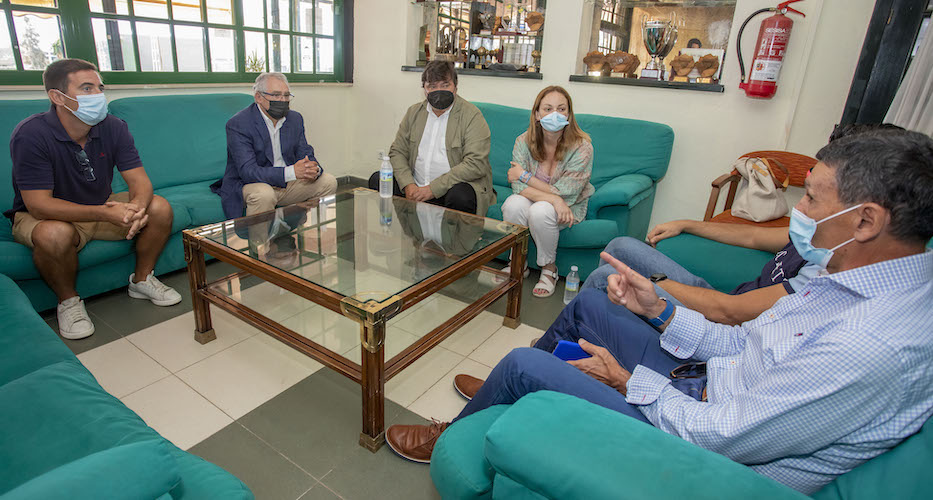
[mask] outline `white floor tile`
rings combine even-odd
[[[464,356],[468,356],[485,341],[495,333],[502,325],[503,317],[484,310],[482,313],[452,334],[439,345]]]
[[[276,340],[263,335],[257,335],[203,360],[177,373],[180,378],[215,405],[233,418],[239,418],[322,367],[323,366]]]
[[[190,312],[127,336],[128,340],[169,370],[174,373],[261,332],[246,323],[217,308],[211,307],[212,322],[217,336],[215,340],[203,345],[194,340],[194,313]]]
[[[95,377],[102,387],[114,396],[119,398],[127,395],[170,375],[171,373],[124,338],[117,340],[80,354],[76,356]]]
[[[490,374],[491,368],[470,359],[464,359],[427,391],[407,408],[427,419],[435,418],[440,421],[449,422],[460,413],[467,402],[456,390],[453,386],[454,376],[463,373],[484,379]]]
[[[438,326],[456,315],[465,308],[468,304],[442,295],[436,295],[423,301],[423,305],[398,321],[395,325],[419,337],[423,336]]]
[[[181,449],[187,449],[205,439],[233,421],[232,419],[176,377],[171,375],[123,398],[123,402],[140,416],[150,426]]]
[[[464,359],[464,357],[442,347],[436,346],[393,378],[386,383],[386,397],[399,404],[407,407]]]
[[[281,321],[314,306],[314,303],[277,286],[270,283],[264,282],[241,291],[231,294],[233,299],[251,308],[275,321]]]
[[[502,327],[468,356],[469,358],[490,367],[494,367],[501,359],[513,349],[519,347],[528,347],[532,339],[538,338],[544,334],[544,330],[539,329],[528,325],[522,324],[518,328],[514,329],[506,327]]]

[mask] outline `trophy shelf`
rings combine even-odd
[[[543,75],[539,72],[515,71],[499,71],[487,69],[461,68],[457,68],[457,74],[461,76],[463,75],[492,77],[543,80]],[[424,66],[414,66],[404,65],[400,67],[402,71],[411,72],[424,72]]]
[[[660,88],[709,92],[723,93],[725,88],[722,84],[711,84],[680,82],[661,80],[656,80],[644,78],[631,78],[604,76],[574,75],[570,75],[569,81],[576,82],[608,84]]]

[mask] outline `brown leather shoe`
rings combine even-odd
[[[408,460],[420,463],[430,463],[431,455],[437,440],[441,434],[448,426],[449,422],[432,421],[432,425],[392,425],[386,431],[386,443],[398,455]]]
[[[536,344],[542,337],[538,337],[533,339],[532,339],[530,344],[529,347],[534,348]]]
[[[468,400],[472,400],[475,395],[483,384],[484,380],[464,374],[457,374],[454,379],[454,387],[461,396]]]

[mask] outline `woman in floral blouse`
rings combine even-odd
[[[579,128],[574,116],[570,94],[560,86],[550,86],[539,92],[533,107],[528,130],[516,139],[508,176],[513,192],[502,205],[503,220],[528,226],[537,248],[537,263],[541,270],[541,276],[532,293],[538,297],[547,297],[553,294],[557,282],[556,253],[560,230],[582,221],[585,217],[589,197],[594,193],[594,187],[590,184],[593,156],[593,148],[589,136]]]

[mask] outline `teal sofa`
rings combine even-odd
[[[126,98],[113,100],[109,105],[110,113],[126,121],[156,194],[166,197],[174,210],[173,233],[154,269],[157,275],[185,267],[181,235],[183,229],[225,220],[219,197],[210,191],[209,185],[223,176],[226,162],[225,123],[231,116],[254,101],[250,94],[203,94],[199,95],[176,95]],[[78,294],[87,297],[125,286],[136,263],[131,241],[92,241],[79,253]],[[15,280],[29,298],[34,308],[40,311],[54,307],[58,303],[55,295],[44,283],[33,264],[31,251],[13,240],[10,220],[0,216],[0,272]],[[49,100],[0,100],[0,137],[8,138],[17,124],[29,115],[48,110]],[[0,140],[0,211],[12,207],[13,191],[10,181],[12,168],[8,139]],[[126,185],[116,172],[112,186],[115,192],[127,190]]]
[[[637,420],[568,395],[542,391],[525,396],[513,405],[495,406],[467,417],[448,428],[438,441],[433,453],[430,472],[435,485],[445,500],[487,499],[636,500],[765,499],[784,500],[803,499],[808,497],[720,455],[701,448]],[[812,496],[818,500],[928,499],[933,487],[933,424],[928,420],[920,431],[891,450],[840,476]]]
[[[88,371],[33,309],[28,298],[10,278],[0,274],[0,317],[4,318],[4,330],[0,339],[0,438],[0,496],[3,500],[36,499],[225,499],[250,499],[254,496],[241,481],[219,467],[172,445],[117,399],[104,391]]]
[[[591,183],[597,189],[589,201],[587,216],[583,222],[561,231],[557,251],[557,267],[560,275],[567,275],[571,265],[577,265],[582,280],[600,264],[599,253],[615,236],[630,236],[642,239],[646,236],[655,195],[656,184],[666,173],[670,160],[674,137],[673,130],[667,125],[645,121],[588,114],[577,114],[576,118],[581,128],[591,136],[595,152]],[[515,139],[528,129],[530,110],[479,102],[473,103],[481,110],[491,130],[490,162],[497,199],[487,212],[488,217],[502,219],[501,205],[512,192],[507,176]],[[528,259],[531,266],[535,267],[535,245],[530,241]]]

